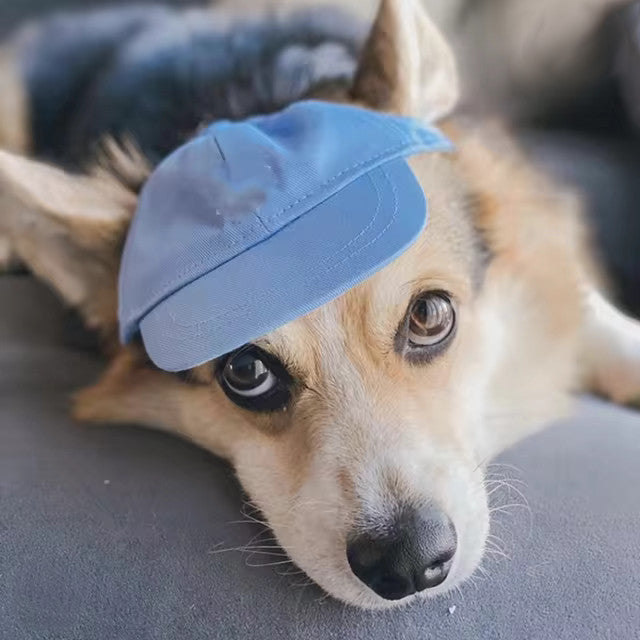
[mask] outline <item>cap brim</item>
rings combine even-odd
[[[194,367],[227,353],[325,304],[364,280],[397,257],[419,236],[427,221],[427,207],[423,191],[405,159],[395,159],[368,172],[274,234],[176,292],[158,304],[140,322],[141,334],[149,356],[159,368],[169,371],[180,371]]]

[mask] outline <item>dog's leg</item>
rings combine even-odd
[[[584,332],[582,347],[583,369],[588,389],[621,404],[632,404],[640,407],[640,322],[625,315],[617,309],[593,288],[589,288],[586,294],[586,308]]]
[[[14,262],[14,258],[13,253],[11,249],[11,245],[8,237],[4,237],[0,234],[0,274],[10,270]]]

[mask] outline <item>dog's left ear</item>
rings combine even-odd
[[[0,150],[0,242],[5,252],[24,264],[40,278],[52,286],[65,301],[79,310],[88,326],[100,332],[108,343],[117,337],[117,277],[121,252],[127,228],[136,204],[136,195],[115,179],[105,174],[90,176],[69,174],[52,166]]]
[[[449,113],[454,107],[458,99],[458,77],[454,55],[444,37],[423,9],[423,0],[382,0],[374,25],[364,48],[351,92],[352,100],[374,109],[423,118],[429,121],[435,121]]]

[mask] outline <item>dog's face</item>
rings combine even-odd
[[[516,185],[505,207],[487,201],[484,213],[475,205],[491,171],[482,153],[466,168],[448,153],[412,157],[410,164],[429,201],[430,222],[418,241],[397,260],[339,298],[215,362],[207,363],[181,377],[154,370],[139,347],[116,347],[111,365],[99,384],[79,395],[75,415],[84,420],[136,422],[176,432],[231,460],[244,487],[292,559],[331,594],[347,602],[368,607],[388,606],[448,590],[472,573],[481,558],[488,531],[489,513],[482,466],[497,449],[518,437],[533,418],[538,422],[556,411],[550,390],[563,391],[571,332],[578,312],[571,277],[554,278],[556,272],[570,273],[572,256],[553,240],[573,233],[539,234],[532,225],[560,225],[548,196],[516,223],[511,212],[525,192]],[[112,339],[117,335],[115,293],[119,257],[126,228],[135,206],[135,196],[120,184],[104,177],[80,178],[0,152],[0,240],[82,312],[87,323]],[[384,0],[349,95],[331,96],[369,107],[434,118],[448,112],[456,97],[456,76],[450,52],[415,0]],[[140,167],[121,161],[120,173],[132,176]],[[484,240],[495,254],[487,267]],[[469,174],[483,175],[470,185]],[[547,351],[555,366],[547,367]],[[497,425],[495,415],[507,416]]]
[[[199,420],[225,424],[227,451],[243,484],[294,561],[330,593],[349,602],[372,607],[386,606],[415,593],[434,594],[455,585],[475,568],[481,555],[489,524],[480,450],[476,446],[482,430],[486,359],[482,351],[486,322],[481,312],[482,255],[461,193],[439,189],[439,196],[430,199],[431,222],[419,241],[397,261],[338,299],[219,360],[195,370],[192,382],[210,387],[195,413]],[[411,161],[425,188],[452,183],[448,159],[425,156]]]

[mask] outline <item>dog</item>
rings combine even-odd
[[[480,564],[487,542],[490,515],[485,477],[486,463],[501,450],[568,411],[573,393],[586,389],[626,405],[640,401],[640,325],[607,302],[581,217],[581,201],[535,169],[500,127],[461,121],[452,115],[460,89],[451,47],[416,0],[383,0],[369,34],[354,48],[324,31],[288,34],[278,21],[273,69],[288,62],[297,70],[280,95],[290,102],[307,96],[436,121],[455,144],[455,152],[413,156],[409,163],[428,200],[431,220],[419,239],[396,260],[338,298],[268,334],[238,352],[175,375],[155,369],[140,342],[122,346],[117,339],[117,278],[123,245],[140,190],[167,141],[177,144],[176,130],[162,116],[181,104],[180,95],[157,111],[157,138],[134,135],[145,128],[143,105],[153,104],[158,95],[126,102],[122,123],[131,120],[130,137],[120,144],[112,138],[102,146],[102,164],[84,175],[69,170],[95,138],[75,135],[64,118],[56,131],[37,132],[32,124],[65,104],[68,118],[79,101],[98,121],[96,97],[114,97],[98,84],[70,83],[74,94],[52,95],[48,111],[24,77],[25,64],[16,45],[4,53],[3,98],[14,120],[3,122],[7,150],[0,152],[0,231],[5,263],[16,259],[49,285],[100,335],[108,362],[100,381],[75,395],[73,414],[80,422],[135,423],[177,434],[228,460],[290,558],[330,595],[362,608],[389,608],[448,591],[469,577]],[[67,169],[16,152],[56,155],[51,142],[64,131],[79,144],[68,157],[58,153]],[[244,100],[219,99],[239,118],[245,109],[276,110],[281,100],[261,101],[235,87]],[[132,44],[138,60],[172,62],[147,46],[143,26],[128,26],[143,39]],[[126,67],[149,74],[137,76],[137,94],[159,82],[156,65],[136,67],[128,52]],[[106,60],[101,79],[118,68],[115,31],[101,43]],[[259,402],[266,381],[283,391],[275,408]],[[252,393],[238,395],[238,370]],[[121,129],[101,121],[104,132],[114,135]],[[212,13],[189,14],[198,25]],[[39,33],[31,31],[23,41],[37,42]],[[178,15],[168,11],[160,21],[175,21]],[[225,34],[244,33],[225,23]],[[174,51],[164,40],[160,51]],[[300,79],[299,69],[313,69]]]

